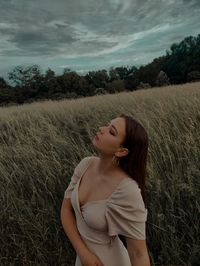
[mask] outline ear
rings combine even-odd
[[[124,147],[120,148],[120,152],[119,150],[116,154],[117,157],[121,157],[126,156],[129,152],[130,151],[126,148],[122,148]]]

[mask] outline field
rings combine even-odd
[[[199,217],[200,209],[200,82],[181,85],[155,88],[121,93],[95,96],[73,100],[49,101],[0,108],[0,203],[1,207],[0,218],[0,265],[55,265],[70,266],[74,265],[75,253],[63,230],[60,220],[60,209],[64,193],[76,165],[83,157],[96,153],[91,143],[91,139],[99,127],[111,119],[123,113],[132,115],[144,126],[149,135],[149,148],[147,170],[147,203],[148,211],[147,232],[147,243],[151,260],[153,266],[189,266],[200,265],[200,241],[199,237],[200,221]]]

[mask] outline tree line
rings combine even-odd
[[[49,99],[57,100],[65,98],[75,98],[110,93],[117,93],[123,91],[131,91],[143,88],[147,88],[172,84],[178,84],[200,80],[200,34],[196,37],[190,36],[185,38],[179,43],[175,43],[171,45],[169,50],[166,51],[166,55],[157,58],[147,65],[138,67],[134,66],[128,66],[112,67],[108,70],[103,69],[95,71],[90,71],[84,75],[80,75],[70,69],[65,69],[61,75],[56,75],[52,69],[48,68],[43,74],[39,65],[33,65],[28,67],[20,66],[16,66],[12,71],[8,73],[8,78],[12,85],[8,84],[3,77],[0,77],[0,105],[5,106]]]

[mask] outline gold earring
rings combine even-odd
[[[115,166],[118,166],[119,164],[119,158],[114,155],[112,158],[112,161]]]

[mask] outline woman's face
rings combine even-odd
[[[119,150],[120,150],[120,146],[123,142],[125,138],[125,119],[121,117],[116,117],[118,118],[113,119],[105,126],[100,127],[99,130],[96,135],[93,139],[92,142],[93,144],[96,148],[98,150],[102,153],[108,155],[112,155]]]

